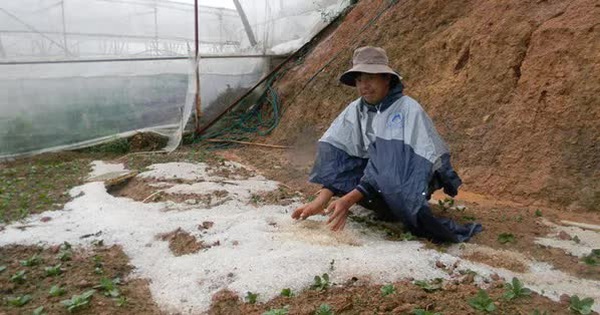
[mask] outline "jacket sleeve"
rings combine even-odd
[[[332,191],[337,196],[341,196],[355,189],[360,182],[366,165],[368,160],[350,155],[344,151],[327,142],[320,141],[318,145],[317,157],[309,178],[309,182],[317,183]]]

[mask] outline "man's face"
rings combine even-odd
[[[355,79],[356,83],[356,87],[359,93],[367,103],[375,105],[380,103],[388,93],[391,77],[386,74],[377,74],[359,73]]]

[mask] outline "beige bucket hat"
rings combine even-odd
[[[403,79],[398,73],[388,66],[389,61],[385,50],[379,47],[367,46],[358,48],[354,51],[353,60],[353,67],[340,76],[340,82],[350,86],[356,86],[355,78],[358,73],[372,73],[370,74],[387,73],[393,75],[393,78],[398,80],[398,82]]]

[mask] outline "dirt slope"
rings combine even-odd
[[[403,75],[407,94],[417,99],[432,117],[439,131],[450,145],[455,166],[465,182],[464,189],[523,202],[546,203],[572,208],[600,209],[600,2],[596,0],[481,1],[471,0],[402,0],[393,5],[358,38],[357,33],[390,1],[362,0],[343,20],[340,26],[319,42],[304,58],[303,62],[293,67],[277,85],[286,108],[282,123],[268,141],[288,144],[313,143],[345,105],[356,97],[355,91],[338,83],[338,76],[350,66],[353,49],[365,44],[385,47],[393,66]],[[324,65],[333,59],[302,91],[302,86]]]

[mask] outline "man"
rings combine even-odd
[[[309,181],[324,185],[315,200],[296,209],[291,216],[295,219],[302,219],[325,212],[331,214],[327,222],[334,231],[342,230],[346,223],[350,207],[358,203],[375,211],[380,219],[388,221],[401,221],[414,234],[440,242],[463,242],[482,229],[480,224],[459,225],[450,219],[434,218],[427,203],[433,191],[442,188],[447,195],[454,196],[462,182],[451,166],[448,148],[436,131],[433,122],[415,100],[403,94],[402,77],[388,66],[388,57],[382,48],[368,46],[359,48],[354,52],[352,68],[339,78],[342,83],[356,88],[361,97],[349,104],[346,108],[334,121],[319,141],[317,156]],[[332,202],[324,209],[334,195],[340,197]]]

